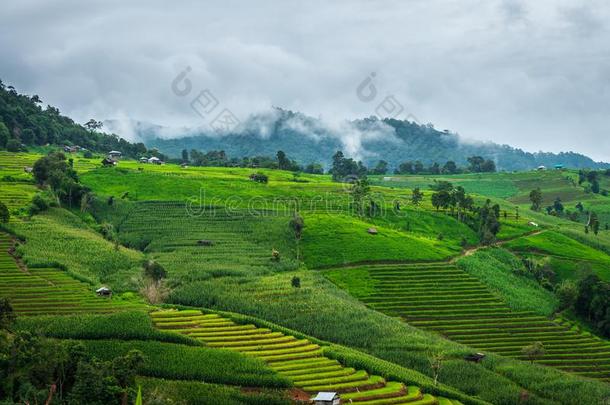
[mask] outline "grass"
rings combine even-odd
[[[309,267],[316,268],[363,262],[402,261],[442,260],[456,253],[448,244],[430,237],[414,236],[407,233],[384,227],[376,226],[378,235],[367,234],[367,229],[373,225],[355,218],[341,215],[307,215],[305,219],[306,226],[302,240],[305,262]]]
[[[557,232],[549,231],[535,235],[532,235],[516,239],[509,242],[505,245],[506,248],[521,253],[541,253],[559,259],[564,259],[589,263],[598,276],[604,280],[610,280],[610,255],[604,252],[595,249]]]
[[[197,341],[175,333],[160,331],[154,327],[149,315],[146,311],[134,311],[106,314],[80,314],[68,316],[52,316],[18,317],[15,328],[35,332],[50,337],[60,339],[82,339],[87,340],[106,339],[129,340],[153,340],[161,342],[176,343],[188,345],[200,345]]]
[[[521,269],[523,265],[518,258],[503,249],[490,248],[482,250],[471,256],[462,258],[458,262],[459,267],[486,284],[494,293],[498,295],[515,311],[529,311],[546,316],[552,315],[558,309],[558,301],[553,293],[543,288],[534,280],[525,278],[516,274],[515,269]]]
[[[17,251],[23,258],[26,264],[33,267],[51,264],[62,266],[71,274],[96,284],[102,283],[110,285],[115,292],[134,289],[132,278],[140,274],[143,255],[139,252],[121,247],[117,250],[114,245],[92,229],[78,216],[64,209],[50,208],[47,212],[34,216],[31,220],[15,222],[12,226],[13,230],[26,239],[26,243],[18,246]]]
[[[141,351],[147,359],[141,372],[144,376],[173,379],[203,381],[222,384],[258,387],[287,387],[291,384],[285,379],[275,373],[260,360],[229,351],[153,341],[84,340],[87,351],[97,358],[104,360],[110,360],[115,357],[126,354],[130,350],[136,349]]]
[[[171,380],[145,377],[139,377],[138,382],[142,388],[144,403],[181,403],[207,405],[287,405],[293,403],[288,398],[285,392],[267,389],[243,390],[237,387],[192,381]]]

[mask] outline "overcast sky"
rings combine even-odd
[[[468,138],[506,143],[529,150],[573,150],[610,162],[610,3],[606,1],[411,0],[391,1],[155,1],[52,1],[6,0],[0,14],[0,79],[25,93],[35,94],[77,120],[127,118],[174,126],[193,126],[202,123],[188,103],[205,88],[242,121],[251,113],[279,106],[330,120],[371,116],[384,98],[391,95],[403,106],[402,117],[410,115],[423,123],[431,122],[439,129],[450,129]],[[172,80],[189,65],[192,92],[179,97],[171,91]],[[372,73],[377,96],[369,102],[357,97],[357,87]]]

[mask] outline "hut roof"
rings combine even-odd
[[[332,401],[337,395],[337,393],[335,392],[319,392],[316,397],[312,398],[312,400],[317,401]]]

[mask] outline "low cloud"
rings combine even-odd
[[[91,118],[146,122],[163,127],[167,136],[177,136],[184,128],[206,128],[210,123],[193,113],[188,97],[178,97],[170,91],[173,78],[187,66],[191,66],[194,92],[207,89],[243,123],[278,106],[315,117],[338,133],[349,134],[355,131],[341,122],[374,115],[375,104],[363,102],[355,96],[355,88],[373,71],[382,97],[392,93],[418,121],[453,130],[468,138],[510,144],[528,150],[576,150],[604,160],[610,153],[608,110],[610,103],[610,29],[604,22],[610,18],[610,3],[600,0],[581,2],[505,0],[447,2],[439,0],[371,2],[367,1],[249,2],[236,0],[186,1],[171,7],[161,0],[124,2],[116,0],[82,2],[25,0],[4,4],[0,19],[0,79],[23,92],[40,95],[44,102],[55,106],[81,123]],[[359,150],[365,135],[344,136],[346,148]],[[266,121],[249,123],[258,126],[261,136],[265,136]],[[120,131],[133,135],[127,124]],[[304,132],[315,138],[317,131]],[[286,125],[301,125],[297,120]]]

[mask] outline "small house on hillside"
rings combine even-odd
[[[555,164],[554,167],[556,170],[560,170],[564,169],[564,165],[562,164]]]
[[[146,157],[141,157],[139,160],[140,163],[148,163],[148,158]]]
[[[313,402],[314,400],[315,405],[339,405],[341,404],[341,400],[339,395],[335,392],[319,392],[316,397],[312,398]]]
[[[545,171],[546,169],[547,168],[543,165],[539,165],[541,166],[538,166],[537,170],[540,171]]]
[[[103,296],[108,297],[112,296],[112,290],[106,287],[102,287],[96,290],[96,294],[99,296]]]
[[[156,164],[158,165],[163,164],[163,161],[162,161],[158,158],[154,156],[148,159],[148,163],[152,164]]]
[[[372,235],[376,235],[378,234],[378,230],[374,227],[371,227],[367,229],[367,232]]]
[[[108,157],[115,159],[118,159],[122,157],[122,152],[113,150],[113,151],[108,152]]]

